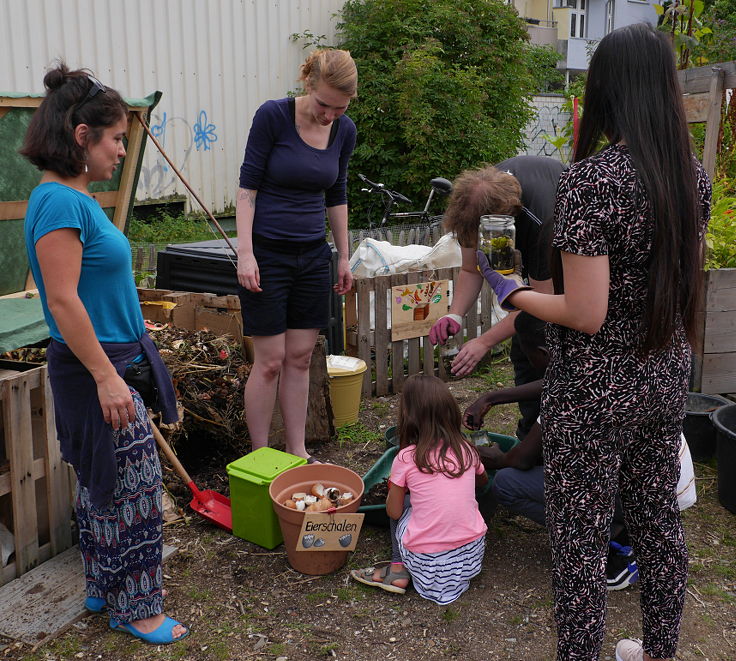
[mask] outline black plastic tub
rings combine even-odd
[[[716,432],[711,420],[711,414],[722,406],[728,405],[730,401],[717,395],[709,395],[692,392],[688,394],[685,419],[683,425],[683,430],[694,462],[707,462],[714,456],[716,449]]]
[[[717,431],[718,494],[719,502],[732,513],[736,514],[736,403],[721,407],[712,414],[713,425]]]

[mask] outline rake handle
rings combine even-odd
[[[135,116],[143,127],[149,137],[172,169],[199,204],[225,240],[229,247],[237,258],[237,251],[224,230],[182,174],[174,164],[164,150],[162,146],[154,136],[145,120],[139,113],[135,113]]]
[[[179,476],[191,487],[193,486],[193,481],[184,467],[181,463],[178,458],[149,415],[149,419],[155,440]],[[194,490],[198,490],[194,486]]]

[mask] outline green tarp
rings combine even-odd
[[[0,299],[0,353],[14,350],[18,348],[39,342],[49,337],[49,330],[45,321],[39,296],[32,298],[16,298]]]

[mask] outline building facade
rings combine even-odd
[[[538,45],[551,45],[556,47],[561,56],[558,67],[566,72],[567,76],[585,71],[596,43],[605,35],[617,28],[636,23],[645,22],[656,24],[657,16],[654,8],[655,0],[510,0],[517,10],[520,16],[526,20],[531,42]]]

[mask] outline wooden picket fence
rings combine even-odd
[[[446,380],[450,378],[439,355],[438,349],[431,344],[426,336],[397,341],[391,341],[390,317],[390,289],[394,287],[435,280],[449,280],[452,292],[460,267],[440,269],[356,279],[353,290],[345,298],[346,352],[364,360],[368,367],[363,379],[362,396],[368,397],[400,392],[404,381],[408,376],[419,373],[432,374]],[[480,311],[476,305],[468,312],[463,321],[464,332],[456,336],[457,347],[461,346],[463,339],[475,338],[490,327],[494,313],[492,290],[484,284],[480,298]]]

